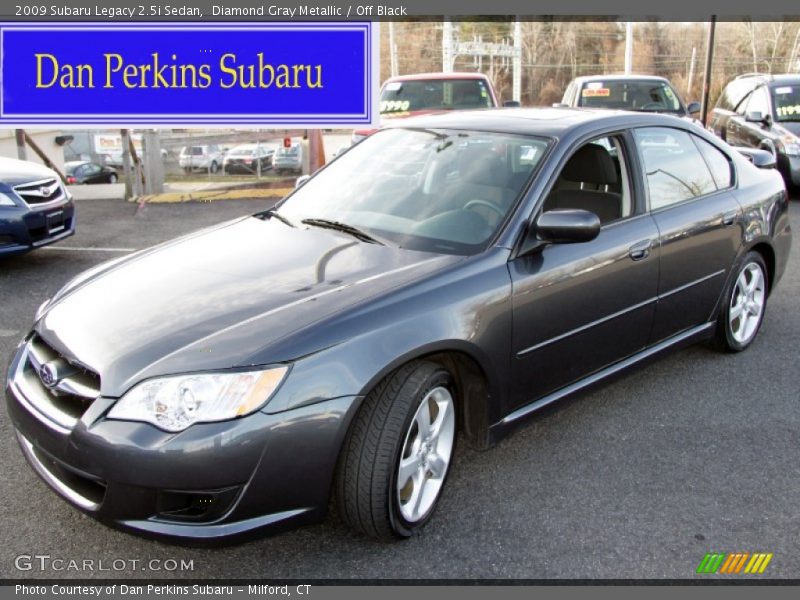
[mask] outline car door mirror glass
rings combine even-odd
[[[688,104],[687,109],[687,113],[690,114],[696,114],[701,112],[701,105],[699,102],[693,101]]]

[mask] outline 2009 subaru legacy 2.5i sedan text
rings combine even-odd
[[[430,519],[441,495],[457,439],[487,448],[541,407],[669,349],[708,339],[727,352],[745,350],[757,336],[769,295],[784,271],[791,240],[785,187],[776,169],[761,169],[697,126],[671,116],[571,109],[516,109],[457,113],[411,119],[376,133],[325,167],[272,210],[216,226],[104,264],[76,277],[39,310],[33,331],[21,342],[8,374],[7,403],[24,455],[42,479],[74,505],[115,527],[173,539],[213,539],[278,529],[323,519],[332,493],[347,524],[380,539],[412,535]]]

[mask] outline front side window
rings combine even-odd
[[[771,113],[767,93],[765,87],[761,87],[755,90],[754,90],[747,102],[746,113],[760,113],[762,117],[765,117]]]
[[[545,200],[543,210],[564,209],[578,209],[587,210],[596,214],[603,225],[631,216],[635,208],[631,192],[622,141],[619,136],[606,136],[592,141],[583,145],[574,152],[562,169],[552,189]]]
[[[462,130],[385,129],[374,134],[355,146],[309,180],[280,205],[278,212],[296,225],[307,219],[334,221],[356,227],[389,244],[411,249],[450,254],[471,254],[486,248],[514,206],[526,183],[540,163],[548,145],[548,140],[527,136]]]
[[[681,130],[661,127],[635,129],[635,138],[643,163],[650,208],[654,210],[716,191],[717,187],[703,157],[687,132]]]

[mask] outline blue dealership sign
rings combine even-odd
[[[372,23],[343,23],[179,25],[154,24],[130,25],[25,25],[0,23],[0,124],[151,124],[157,126],[176,124],[249,124],[316,127],[372,124],[376,116],[377,37]]]

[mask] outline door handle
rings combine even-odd
[[[653,244],[651,239],[647,239],[637,243],[630,247],[629,251],[629,255],[632,260],[636,261],[644,259],[648,257]]]
[[[728,226],[732,225],[735,221],[739,211],[733,210],[723,214],[722,219],[723,225]]]

